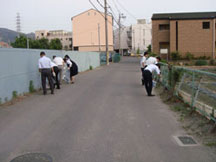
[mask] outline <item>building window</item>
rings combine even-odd
[[[170,29],[170,25],[168,24],[159,24],[159,30],[169,30]]]
[[[90,13],[88,13],[88,16],[90,16]]]
[[[41,33],[41,36],[44,36],[44,33]]]
[[[74,51],[79,51],[79,47],[74,47]]]
[[[203,29],[210,29],[210,22],[203,22]]]

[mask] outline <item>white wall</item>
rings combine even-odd
[[[152,25],[151,23],[148,23],[144,24],[140,24],[132,25],[132,50],[136,50],[135,51],[139,48],[142,51],[147,50],[148,45],[150,45],[152,40]]]

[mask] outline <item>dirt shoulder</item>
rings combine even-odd
[[[168,105],[169,105],[170,109],[176,113],[178,120],[181,124],[181,126],[185,129],[188,134],[196,137],[199,141],[201,143],[204,145],[214,148],[216,152],[216,130],[214,130],[216,124],[213,122],[202,116],[198,113],[192,110],[190,106],[182,102],[179,98],[175,97],[170,97],[172,96],[169,92],[169,91],[164,89],[162,86],[157,86],[156,91],[157,95],[159,95],[162,101]]]

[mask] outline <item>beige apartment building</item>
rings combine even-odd
[[[68,32],[63,30],[54,30],[50,31],[46,30],[39,30],[35,32],[35,35],[36,39],[46,38],[47,39],[50,41],[53,39],[57,39],[56,38],[60,39],[60,40],[62,44],[63,49],[67,50],[72,49],[72,32]]]
[[[170,53],[175,51],[179,51],[183,58],[187,52],[191,53],[196,57],[204,56],[216,59],[215,58],[216,44],[216,12],[202,12],[198,13],[181,13],[159,14],[153,14],[152,19],[152,37],[153,52],[159,54],[165,58],[170,58]]]
[[[77,51],[106,51],[105,28],[105,22],[104,13],[98,11],[93,9],[91,9],[82,13],[71,18],[72,22],[73,34],[73,49]],[[108,15],[108,39],[109,51],[113,51],[113,23],[112,16]]]

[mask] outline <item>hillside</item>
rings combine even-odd
[[[14,42],[16,37],[19,35],[18,32],[8,29],[4,28],[0,28],[0,41],[6,42],[9,43]],[[35,39],[35,34],[33,33],[26,34],[22,33],[22,34],[27,36],[29,38]]]

